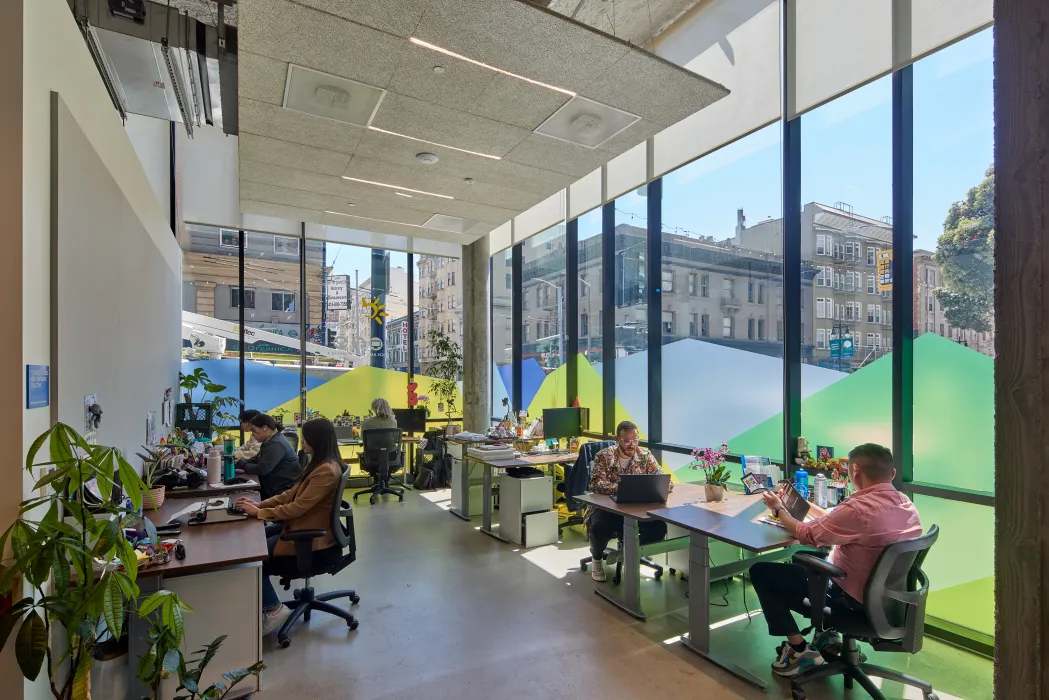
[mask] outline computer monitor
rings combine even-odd
[[[394,408],[393,410],[398,428],[407,433],[425,433],[426,429],[426,414],[425,409],[399,408]]]
[[[573,408],[543,409],[543,433],[545,438],[554,439],[579,437],[582,432],[582,423],[581,408]]]

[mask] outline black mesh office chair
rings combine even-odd
[[[400,448],[402,431],[397,428],[367,429],[362,432],[363,445],[361,455],[361,468],[372,474],[375,482],[372,487],[353,493],[353,501],[357,500],[358,496],[365,493],[370,494],[370,503],[374,506],[379,495],[397,495],[400,501],[404,501],[404,490],[390,486],[391,475],[404,466]]]
[[[566,477],[566,497],[569,509],[581,509],[585,504],[581,502],[574,500],[574,496],[585,494],[589,487],[590,471],[595,455],[601,450],[616,444],[615,441],[587,442],[580,447],[580,456],[573,468],[571,475]],[[623,550],[622,536],[620,536],[617,550],[606,550],[606,555],[613,552],[617,558],[613,583],[618,585],[621,581],[622,561],[618,558]],[[657,564],[647,557],[641,557],[641,564],[653,569],[655,578],[660,579],[664,571],[662,566]],[[566,520],[564,524],[559,525],[559,535],[565,526],[584,523],[583,515],[579,514]],[[593,560],[593,556],[588,556],[580,560],[580,569],[585,573]],[[639,544],[643,546],[652,543],[643,537]],[[583,473],[575,472],[579,468],[583,468]]]
[[[866,584],[863,601],[865,614],[860,614],[834,601],[827,602],[827,588],[831,578],[845,578],[845,572],[815,554],[800,553],[793,555],[793,562],[806,568],[810,574],[809,615],[816,630],[831,629],[843,635],[843,648],[839,656],[824,653],[826,663],[794,678],[791,683],[792,700],[805,700],[804,685],[814,680],[843,675],[845,688],[850,690],[857,681],[874,700],[885,700],[885,695],[871,682],[871,676],[898,682],[921,690],[924,700],[939,700],[931,684],[903,673],[863,662],[857,644],[862,641],[871,645],[875,651],[917,653],[922,648],[926,600],[929,589],[928,577],[921,569],[922,563],[938,536],[938,527],[934,524],[925,535],[889,545],[881,553]]]
[[[297,451],[299,446],[299,437],[296,429],[292,428],[285,428],[282,433],[289,442],[293,449]]]
[[[326,534],[324,530],[303,530],[282,534],[281,540],[294,542],[296,550],[295,556],[272,557],[269,563],[271,570],[285,590],[289,589],[293,580],[304,579],[304,587],[293,591],[294,600],[282,602],[293,611],[278,631],[278,643],[285,648],[291,644],[289,633],[300,617],[308,623],[311,618],[311,612],[315,610],[329,613],[344,619],[351,630],[357,629],[358,623],[352,613],[335,605],[331,601],[348,597],[353,605],[359,603],[361,599],[354,590],[342,590],[316,595],[310,584],[311,577],[327,574],[334,576],[356,560],[356,551],[352,507],[343,498],[349,477],[349,469],[345,469],[331,508],[331,529],[337,544],[324,550],[312,551],[313,540]]]

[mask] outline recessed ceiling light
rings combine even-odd
[[[451,200],[456,199],[452,196],[440,194],[409,188],[391,184],[365,180],[348,176],[342,176],[342,178],[351,181],[398,190],[403,190],[409,192]]]
[[[395,192],[396,195],[404,197],[412,198],[412,195],[402,192],[397,191],[399,192]]]
[[[434,154],[426,152],[416,154],[416,159],[424,164],[429,165],[436,164],[439,160],[438,156]]]
[[[577,93],[516,74],[470,58],[435,45],[415,37],[410,37],[409,41],[420,46],[496,72],[511,77],[570,96],[574,97]]]
[[[407,139],[464,153],[494,160],[501,160],[500,156],[477,152],[448,145],[383,129],[373,126],[369,126],[368,129],[376,132]]]

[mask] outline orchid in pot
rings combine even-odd
[[[703,470],[705,479],[705,497],[708,502],[717,502],[723,499],[725,486],[730,478],[730,470],[725,461],[730,451],[727,443],[722,443],[718,448],[697,448],[692,451],[693,461],[686,465],[694,469]]]

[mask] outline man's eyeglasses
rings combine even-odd
[[[629,440],[623,439],[618,439],[619,443],[627,445],[635,445],[639,444],[640,440],[638,439]]]

